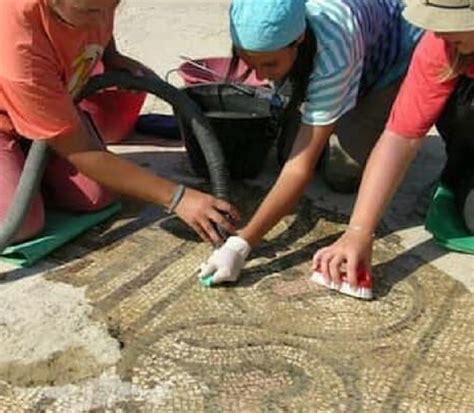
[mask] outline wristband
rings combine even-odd
[[[177,188],[173,195],[172,199],[169,206],[166,210],[167,214],[172,214],[178,205],[182,198],[184,194],[186,189],[185,185],[180,184]]]
[[[375,233],[373,232],[371,233],[366,231],[364,227],[360,225],[348,225],[346,229],[346,231],[352,231],[362,233],[366,233],[372,237],[373,238],[375,237]]]

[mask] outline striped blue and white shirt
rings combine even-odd
[[[404,6],[401,0],[307,0],[306,5],[308,21],[316,37],[317,51],[303,109],[303,123],[311,125],[328,125],[333,123],[356,105],[358,96],[385,86],[397,79],[405,72],[413,49],[421,34],[421,30],[414,27],[404,20],[401,14]]]

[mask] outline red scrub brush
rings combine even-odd
[[[372,274],[365,267],[359,267],[357,275],[358,276],[357,283],[357,287],[352,288],[348,282],[346,273],[341,274],[341,285],[336,285],[332,280],[328,282],[322,273],[318,271],[314,271],[311,280],[316,283],[327,288],[332,289],[344,294],[354,297],[366,300],[369,300],[373,298],[372,289]]]

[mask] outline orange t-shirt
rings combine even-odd
[[[49,139],[71,131],[80,125],[73,99],[86,83],[112,37],[114,15],[108,16],[100,27],[88,28],[78,28],[67,24],[57,17],[50,9],[46,0],[2,0],[0,20],[0,131],[10,133],[14,132],[31,139]]]

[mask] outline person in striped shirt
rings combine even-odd
[[[421,30],[411,25],[402,18],[403,2],[398,0],[232,0],[230,8],[230,30],[235,58],[241,59],[254,70],[258,78],[271,80],[284,91],[289,84],[290,98],[284,114],[286,120],[279,141],[279,156],[284,166],[275,184],[247,225],[235,236],[230,237],[223,246],[216,250],[201,267],[200,278],[212,275],[212,283],[216,284],[225,281],[236,281],[250,251],[279,220],[293,209],[308,183],[313,179],[315,166],[319,165],[322,176],[333,189],[343,192],[351,192],[356,190],[367,158],[383,128],[392,102],[408,65],[412,51],[421,35]]]

